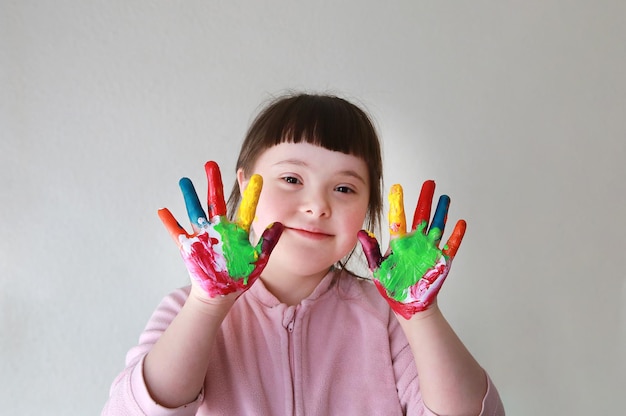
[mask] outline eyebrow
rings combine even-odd
[[[274,163],[274,166],[282,165],[284,164],[288,164],[307,167],[310,166],[306,162],[300,159],[287,159]],[[355,171],[350,169],[348,169],[337,172],[338,174],[353,177],[360,181],[367,186],[367,183],[364,178]]]

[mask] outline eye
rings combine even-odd
[[[351,188],[347,186],[339,186],[334,189],[337,191],[343,193],[355,193],[355,191]]]
[[[286,183],[293,184],[299,184],[300,182],[298,178],[291,176],[286,176],[282,178]]]

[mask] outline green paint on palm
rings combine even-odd
[[[248,285],[248,278],[254,269],[254,263],[258,258],[261,240],[256,248],[250,245],[249,234],[242,228],[235,223],[230,222],[225,219],[214,225],[215,230],[221,235],[223,244],[222,247],[224,256],[226,260],[228,273],[234,280],[243,279],[244,284]]]
[[[423,231],[427,224],[424,222],[418,226],[417,231],[390,241],[391,253],[381,265],[374,275],[386,289],[389,297],[401,302],[405,300],[409,294],[409,289],[413,286],[435,265],[442,254],[436,243],[441,238],[441,231],[436,228],[429,231],[428,235],[424,235]]]

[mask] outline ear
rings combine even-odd
[[[243,168],[239,168],[237,171],[237,180],[240,192],[240,195],[243,196],[244,191],[248,184],[249,180],[246,176],[243,170]]]

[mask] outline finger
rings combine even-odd
[[[378,269],[382,261],[382,256],[379,245],[374,235],[364,230],[360,230],[357,235],[360,242],[368,263],[368,267],[373,271]]]
[[[188,216],[195,232],[198,232],[207,222],[207,217],[202,207],[193,184],[190,179],[185,177],[179,181],[179,185],[182,191]]]
[[[403,195],[403,191],[401,185],[395,184],[390,188],[389,199],[389,211],[388,218],[390,235],[392,239],[406,234],[406,219],[404,210]]]
[[[442,195],[439,199],[433,218],[430,228],[428,232],[429,234],[433,233],[437,233],[439,235],[435,238],[435,242],[438,244],[444,231],[445,226],[447,219],[448,211],[450,203],[450,198],[446,195]]]
[[[277,243],[284,229],[283,223],[272,223],[265,229],[261,237],[261,257],[265,257],[270,255]]]
[[[278,242],[281,235],[284,229],[283,223],[273,223],[268,226],[263,233],[260,240],[260,253],[255,265],[253,272],[249,275],[248,281],[252,282],[260,275],[267,264],[270,255]]]
[[[222,179],[219,167],[217,163],[213,161],[208,161],[205,165],[205,170],[208,184],[207,199],[208,218],[211,219],[215,216],[222,216],[226,215],[226,207],[223,189]]]
[[[423,183],[418,200],[413,219],[412,228],[413,231],[417,229],[421,224],[424,224],[422,232],[425,234],[427,233],[427,226],[430,216],[431,207],[435,189],[435,182],[432,180],[428,180]]]
[[[244,192],[241,203],[238,210],[236,218],[236,223],[242,228],[248,232],[251,224],[254,219],[255,213],[262,187],[262,177],[257,174],[252,175]]]
[[[454,229],[445,246],[443,250],[442,249],[443,254],[451,260],[454,258],[460,246],[466,230],[466,220],[459,220],[456,224]]]
[[[162,209],[158,210],[158,215],[167,230],[178,246],[180,247],[181,244],[180,239],[180,235],[184,235],[187,237],[191,237],[181,225],[180,225],[172,214],[166,207]]]

